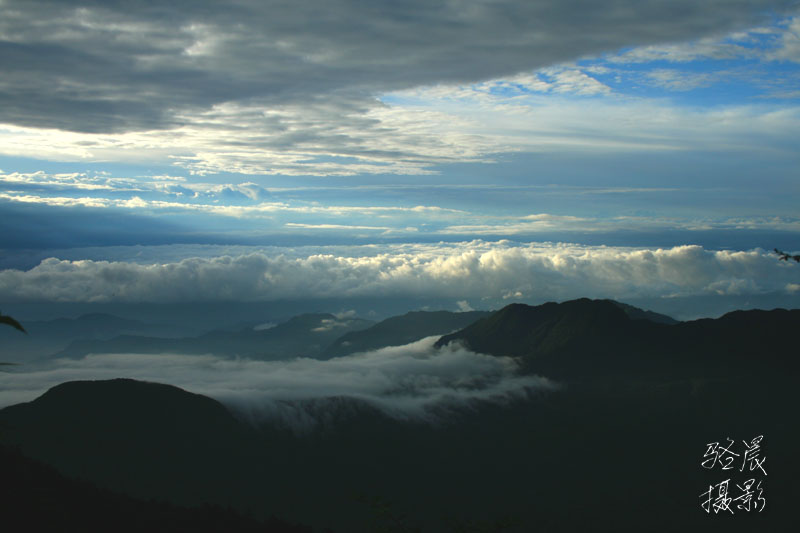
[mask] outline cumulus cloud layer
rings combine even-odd
[[[57,360],[47,367],[16,370],[8,373],[0,372],[0,407],[31,400],[56,384],[72,380],[124,377],[167,383],[220,400],[242,416],[254,422],[277,421],[301,430],[310,428],[330,417],[329,399],[353,398],[365,402],[396,418],[434,420],[449,409],[468,406],[475,401],[503,402],[526,397],[535,391],[552,390],[557,386],[545,378],[515,375],[516,365],[513,360],[474,353],[457,346],[451,346],[438,350],[432,346],[438,337],[431,337],[405,346],[393,347],[326,361],[300,358],[286,361],[267,362],[247,360],[225,360],[206,355],[150,355],[138,354],[92,355],[80,360]]]
[[[493,243],[474,241],[469,243],[354,247],[342,254],[293,255],[256,253],[216,257],[193,257],[167,263],[144,263],[47,259],[29,270],[0,270],[0,301],[129,302],[234,301],[262,301],[391,296],[464,299],[566,299],[586,296],[616,298],[748,294],[783,291],[798,279],[796,265],[779,262],[773,253],[758,249],[749,251],[711,251],[698,246],[680,246],[668,249],[642,249],[552,244],[517,244],[507,241]]]

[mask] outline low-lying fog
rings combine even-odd
[[[389,347],[325,361],[305,358],[268,362],[244,359],[225,359],[209,355],[143,354],[93,354],[81,359],[58,359],[39,366],[10,366],[0,373],[0,407],[33,400],[51,387],[67,381],[112,379],[121,377],[170,384],[220,400],[238,415],[255,423],[271,421],[289,425],[298,430],[308,429],[319,422],[326,399],[348,397],[363,401],[397,419],[421,419],[432,421],[452,408],[464,407],[480,401],[505,402],[557,386],[543,377],[516,375],[517,365],[513,359],[474,353],[457,344],[438,349],[433,347],[438,337],[434,336],[403,346]]]

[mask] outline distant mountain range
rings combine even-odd
[[[354,317],[339,317],[324,313],[301,314],[282,322],[214,331],[192,336],[181,336],[164,324],[155,324],[98,313],[84,315],[78,318],[27,322],[28,337],[8,327],[0,332],[5,361],[20,362],[56,357],[79,358],[89,354],[110,353],[157,353],[212,354],[225,357],[240,357],[264,360],[290,359],[298,356],[325,359],[411,343],[430,336],[450,334],[492,314],[486,311],[457,312],[439,311],[413,311],[401,316],[392,317],[377,323]],[[614,302],[630,319],[667,324],[677,323],[670,317]]]
[[[210,502],[267,517],[273,513],[284,519],[342,531],[726,531],[793,531],[800,470],[797,385],[800,374],[791,336],[800,326],[800,310],[734,312],[718,319],[676,323],[606,300],[580,300],[539,306],[510,305],[440,339],[440,347],[455,340],[486,354],[519,358],[521,372],[543,374],[563,385],[555,391],[450,409],[441,423],[394,419],[359,399],[338,397],[318,401],[314,408],[328,422],[303,435],[276,425],[253,426],[234,416],[216,401],[169,386],[125,380],[68,383],[54,388],[34,401],[0,410],[0,440],[66,473],[133,496],[165,498],[180,505]],[[710,486],[731,478],[731,490],[758,472],[707,470],[700,466],[710,443],[731,438],[739,446],[763,434],[768,477],[763,475],[765,512],[709,514],[701,509],[701,496]],[[371,342],[371,334],[352,341]]]
[[[443,335],[463,328],[482,318],[489,316],[491,312],[479,311],[463,312],[457,313],[445,311],[414,311],[401,316],[392,317],[362,330],[346,333],[334,341],[323,353],[320,357],[327,359],[354,353],[374,350],[389,346],[399,346],[408,344],[430,336]]]
[[[440,347],[452,342],[459,342],[480,353],[518,358],[523,372],[539,374],[560,379],[625,376],[667,378],[747,376],[798,373],[800,360],[786,348],[800,324],[800,310],[737,311],[716,319],[705,319],[678,323],[666,317],[607,300],[580,299],[559,304],[549,303],[538,306],[512,304],[458,332],[442,337],[436,344]]]
[[[24,326],[28,336],[10,328],[0,328],[0,345],[2,349],[0,360],[9,360],[17,362],[26,362],[46,357],[61,350],[71,342],[80,339],[86,341],[98,341],[107,340],[120,335],[154,335],[166,337],[177,333],[173,327],[163,324],[153,324],[137,320],[126,319],[103,313],[92,313],[73,318],[62,318],[40,321],[25,321]]]
[[[300,356],[307,357],[316,357],[332,342],[345,333],[370,327],[374,322],[357,318],[338,318],[331,314],[317,313],[299,315],[273,327],[257,328],[250,327],[235,331],[213,331],[196,337],[168,338],[123,335],[107,340],[86,340],[74,341],[55,356],[60,357],[81,357],[91,353],[163,353],[208,354],[232,357],[236,356],[262,360],[287,359]]]
[[[296,316],[283,323],[255,328],[250,327],[234,331],[214,331],[196,337],[166,338],[124,335],[104,340],[74,340],[64,349],[56,353],[56,357],[82,357],[91,353],[156,353],[213,354],[221,356],[235,356],[263,360],[291,359],[298,356],[325,359],[392,346],[404,345],[430,336],[446,334],[462,328],[483,317],[488,316],[489,312],[414,311],[402,316],[393,317],[377,323],[353,317],[339,318],[331,314],[307,314]]]

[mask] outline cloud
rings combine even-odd
[[[511,105],[492,132],[484,115],[462,111],[388,105],[392,94],[421,87],[454,87],[444,92],[470,94],[484,103],[499,95],[506,98],[534,92],[568,96],[609,94],[610,88],[595,77],[598,69],[578,68],[569,62],[621,49],[701,39],[749,28],[795,7],[793,0],[750,0],[699,2],[688,0],[622,0],[612,9],[602,3],[510,0],[466,3],[456,0],[398,2],[337,0],[315,4],[313,17],[302,2],[239,1],[234,4],[202,0],[155,5],[150,2],[85,2],[78,4],[41,0],[5,0],[0,29],[0,154],[63,161],[111,161],[141,164],[176,164],[199,176],[227,171],[252,175],[420,175],[436,173],[436,166],[454,162],[491,162],[499,152],[591,146],[626,148],[639,146],[637,132],[623,132],[622,137],[586,128],[589,117],[603,127],[638,122],[625,114],[604,118],[592,113],[570,132],[560,127],[561,109],[544,118],[533,109],[523,116]],[[787,31],[784,57],[794,47]],[[672,143],[647,142],[650,149]],[[485,113],[498,113],[497,102]]]
[[[505,94],[487,95],[480,86],[449,92],[438,86],[393,94],[392,103],[409,111],[434,109],[459,119],[457,127],[462,134],[473,133],[484,143],[486,152],[568,153],[582,155],[602,152],[612,154],[648,154],[673,152],[682,155],[704,152],[715,154],[724,152],[739,156],[762,158],[766,152],[794,157],[783,140],[791,138],[797,129],[799,108],[795,106],[739,105],[706,108],[677,106],[665,101],[622,97],[599,99],[576,99],[553,94],[543,95],[531,93],[510,98]],[[447,128],[446,120],[443,125],[431,123],[428,127]],[[653,79],[646,76],[644,82],[653,83]]]
[[[700,295],[783,292],[787,283],[796,282],[797,266],[779,263],[772,253],[759,249],[747,251],[707,250],[699,246],[681,246],[665,249],[646,249],[584,246],[561,244],[518,244],[507,241],[492,243],[477,241],[451,244],[354,247],[344,254],[295,255],[254,253],[232,256],[187,258],[175,262],[150,264],[85,260],[70,261],[51,258],[26,271],[0,270],[0,301],[131,302],[230,301],[266,301],[341,298],[381,297],[444,298],[456,300],[498,299],[511,294],[516,298],[560,300],[585,296],[614,298],[695,296]]]
[[[113,203],[105,198],[95,197],[80,197],[76,198],[70,197],[58,197],[52,196],[44,197],[35,195],[13,194],[0,193],[0,200],[4,200],[22,203],[33,204],[41,204],[50,206],[65,207],[80,206],[84,207],[97,208],[108,207]],[[135,200],[129,200],[127,205],[133,205],[129,202],[135,202]]]
[[[390,230],[392,228],[386,227],[348,225],[330,224],[316,224],[294,223],[286,223],[286,227],[301,229],[336,229],[359,230],[382,231]]]
[[[751,58],[761,54],[758,50],[744,45],[740,42],[732,42],[730,38],[715,37],[702,39],[694,42],[686,43],[652,45],[639,47],[608,57],[610,63],[626,64],[645,63],[655,61],[663,61],[673,63],[686,63],[705,59],[720,60],[725,60],[737,58]],[[748,40],[749,33],[739,36],[740,41]]]
[[[497,162],[498,154],[513,152],[629,153],[725,151],[743,157],[765,158],[765,152],[797,153],[780,142],[798,135],[798,106],[779,109],[765,103],[705,109],[675,106],[665,101],[620,98],[574,99],[573,92],[606,93],[595,79],[573,70],[569,80],[563,71],[551,80],[549,93],[527,91],[514,96],[505,92],[489,93],[482,87],[457,87],[445,90],[437,86],[383,95],[387,103],[372,99],[346,105],[339,100],[273,107],[261,102],[221,104],[205,114],[215,118],[191,116],[180,130],[161,130],[102,135],[16,127],[0,127],[0,154],[64,161],[102,160],[136,164],[179,165],[198,177],[227,171],[251,176],[280,174],[290,176],[417,175],[436,174],[438,167],[452,163]],[[788,82],[768,90],[785,90]],[[651,84],[653,79],[645,77],[643,83]]]
[[[657,69],[647,73],[646,76],[653,85],[674,91],[688,91],[700,88],[709,87],[717,82],[721,76],[717,73],[697,73],[685,72],[673,69]]]
[[[794,5],[790,0],[719,2],[680,0],[623,1],[613,9],[598,3],[531,2],[510,0],[466,4],[460,1],[362,2],[339,0],[315,5],[312,17],[302,3],[244,1],[233,4],[205,1],[159,4],[112,1],[74,4],[48,1],[6,0],[0,26],[3,79],[0,83],[0,122],[35,127],[90,132],[116,132],[181,127],[186,115],[221,103],[262,98],[268,106],[306,101],[322,94],[371,94],[432,83],[475,81],[512,74],[622,47],[689,39],[751,26],[761,20],[768,9],[780,12]]]
[[[588,95],[607,94],[612,91],[608,86],[600,82],[579,69],[562,66],[543,69],[539,71],[540,75],[551,81],[550,90],[559,93],[571,93],[581,95]]]
[[[108,195],[104,199],[107,205],[124,205],[124,201],[143,196],[154,195],[174,201],[161,203],[174,204],[176,200],[189,204],[197,204],[201,202],[223,202],[227,205],[266,202],[271,196],[268,190],[252,182],[218,184],[196,183],[186,183],[186,178],[166,176],[142,177],[115,177],[105,172],[48,173],[43,171],[6,173],[0,170],[0,181],[8,194],[4,198],[32,202],[37,201],[37,197],[32,194],[22,195],[18,193],[29,191],[36,192],[42,204],[48,197],[58,194],[81,194]]]
[[[497,220],[490,224],[477,224],[450,226],[443,229],[442,233],[449,234],[498,235],[527,234],[548,231],[556,229],[565,230],[594,231],[605,229],[598,224],[599,220],[565,215],[536,214],[519,217],[510,222],[506,220]]]
[[[466,211],[427,205],[404,206],[334,205],[321,205],[317,202],[307,201],[262,201],[272,195],[265,189],[250,183],[213,186],[202,184],[179,186],[140,182],[138,188],[116,188],[112,185],[98,185],[89,188],[79,182],[69,185],[77,189],[91,188],[114,191],[104,197],[102,192],[93,191],[94,196],[82,196],[86,191],[77,191],[78,195],[66,196],[50,182],[43,180],[37,182],[37,194],[12,190],[15,183],[33,183],[9,180],[9,192],[0,192],[0,200],[22,204],[37,204],[58,207],[117,208],[140,211],[201,213],[240,218],[263,218],[274,219],[275,215],[298,215],[340,217],[362,216],[383,218],[417,216],[435,219],[450,216],[466,214]],[[287,223],[286,227],[331,228],[330,224],[322,226],[302,223]],[[390,229],[386,227],[370,227],[364,229]],[[0,173],[0,181],[5,176]]]
[[[539,391],[556,389],[556,385],[545,378],[517,375],[514,360],[473,353],[456,345],[437,350],[432,346],[438,337],[430,337],[405,346],[392,347],[325,361],[301,358],[283,361],[226,360],[207,355],[135,354],[91,355],[79,360],[57,360],[44,367],[15,367],[11,372],[0,372],[0,407],[33,399],[51,387],[64,381],[124,377],[172,384],[193,392],[208,395],[225,403],[241,416],[255,422],[275,421],[289,425],[298,430],[308,429],[324,421],[337,404],[330,399],[351,398],[365,402],[396,418],[434,421],[448,410],[466,407],[477,401],[507,402]]]
[[[439,231],[443,234],[481,236],[489,235],[514,236],[546,234],[551,231],[581,233],[609,233],[617,231],[669,230],[704,231],[721,230],[725,231],[738,230],[770,230],[795,232],[800,230],[800,219],[774,216],[756,217],[680,219],[652,216],[648,217],[620,216],[605,218],[580,217],[542,213],[518,217],[474,217],[486,219],[486,223],[448,226]]]
[[[707,60],[758,59],[769,61],[800,61],[800,17],[788,16],[769,26],[758,26],[739,31],[707,37],[687,42],[658,44],[636,47],[617,54],[607,54],[605,58],[609,63],[620,64],[646,63],[656,61],[675,63],[684,63]]]
[[[114,178],[102,173],[88,173],[84,172],[58,173],[51,174],[41,171],[25,173],[21,172],[6,173],[0,170],[0,180],[6,187],[25,186],[39,189],[68,190],[109,191],[113,190],[138,191],[143,190],[137,186],[136,180],[124,178]]]
[[[779,63],[800,62],[800,17],[789,16],[778,19],[771,24],[685,42],[677,42],[636,47],[614,54],[605,54],[600,61],[605,63],[608,73],[615,74],[618,89],[621,81],[626,80],[630,88],[640,88],[641,84],[655,86],[674,91],[684,91],[726,84],[726,90],[719,93],[720,101],[731,96],[729,92],[733,86],[742,94],[751,93],[751,97],[762,98],[792,99],[797,97],[797,73]],[[663,63],[686,64],[682,69],[662,68]]]
[[[789,19],[780,33],[779,36],[778,46],[768,56],[769,59],[780,61],[785,61],[800,62],[800,17],[794,17]]]
[[[459,311],[463,312],[467,312],[472,311],[474,310],[466,300],[460,300],[456,302],[458,307]]]
[[[531,73],[523,73],[512,76],[476,83],[471,85],[451,86],[441,85],[412,89],[404,92],[404,94],[454,100],[459,99],[465,100],[470,99],[480,101],[485,104],[492,103],[493,98],[513,99],[532,93],[560,93],[586,96],[611,93],[611,89],[587,73],[603,72],[599,67],[580,68],[570,63],[543,68]]]
[[[354,322],[341,314],[339,314],[333,319],[322,319],[319,326],[312,329],[311,332],[328,332],[338,328],[348,327]]]

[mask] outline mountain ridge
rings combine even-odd
[[[322,358],[332,358],[359,352],[369,351],[389,346],[399,346],[411,343],[426,337],[445,334],[460,329],[473,322],[490,314],[486,311],[453,312],[449,311],[412,311],[405,314],[388,318],[363,330],[346,333],[334,341],[322,354]]]
[[[578,299],[560,303],[551,302],[537,306],[512,304],[458,332],[441,337],[435,346],[441,347],[451,342],[461,342],[471,350],[496,356],[507,356],[519,359],[523,373],[534,373],[561,379],[634,375],[669,376],[746,374],[755,363],[760,363],[760,370],[768,372],[783,371],[798,372],[798,359],[780,356],[785,350],[785,343],[800,326],[800,310],[740,311],[729,313],[717,319],[703,319],[671,324],[631,318],[631,313],[611,300]]]
[[[369,327],[373,322],[358,318],[340,318],[328,313],[305,313],[269,328],[257,329],[250,327],[234,331],[216,330],[192,337],[171,338],[122,335],[104,341],[88,340],[76,340],[53,356],[79,358],[91,353],[162,353],[211,354],[229,357],[239,356],[260,360],[288,359],[299,356],[314,357],[321,353],[331,342],[345,332]]]

